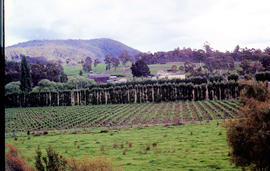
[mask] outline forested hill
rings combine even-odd
[[[101,38],[102,39],[79,40],[74,40],[70,39],[66,40],[34,40],[16,44],[17,45],[10,46],[6,48],[6,59],[10,60],[14,60],[18,59],[21,54],[31,57],[43,57],[49,60],[60,60],[65,63],[67,59],[71,62],[69,63],[76,62],[76,63],[82,59],[84,59],[89,55],[92,59],[99,58],[102,62],[106,53],[108,53],[111,56],[119,56],[122,51],[127,51],[131,56],[138,54],[140,51],[132,48],[120,42],[111,39]]]

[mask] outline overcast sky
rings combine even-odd
[[[178,47],[190,47],[194,49],[202,48],[205,41],[210,43],[211,47],[223,51],[227,50],[232,51],[238,43],[241,47],[257,48],[264,49],[270,45],[270,0],[163,0],[5,0],[6,20],[5,18],[6,34],[6,46],[12,45],[24,41],[39,39],[81,39],[110,38],[121,42],[129,46],[144,52],[151,51],[151,52],[172,50]]]

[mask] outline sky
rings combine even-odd
[[[189,47],[193,49],[203,48],[204,43],[208,42],[212,48],[222,51],[232,51],[236,45],[243,47],[264,49],[270,46],[270,0],[159,0],[5,0],[5,27],[6,33],[5,38],[7,46],[30,40],[71,39],[84,39],[107,38],[119,41],[131,47],[144,52],[168,51],[177,48]]]

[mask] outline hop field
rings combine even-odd
[[[122,127],[144,125],[150,126],[151,125],[178,125],[185,122],[190,122],[208,120],[217,120],[229,118],[233,118],[238,107],[239,103],[237,100],[217,100],[213,101],[180,102],[164,103],[155,103],[133,104],[102,105],[76,106],[45,107],[19,108],[11,108],[5,109],[5,128],[6,132],[16,131],[22,131],[24,132],[28,130],[32,131],[41,130],[55,130],[81,128],[112,127]]]

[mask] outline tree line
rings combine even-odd
[[[226,67],[230,62],[231,61],[239,62],[245,60],[257,61],[261,61],[264,59],[266,60],[267,57],[270,57],[270,46],[263,50],[251,48],[252,49],[246,48],[241,48],[238,44],[232,52],[228,51],[224,52],[218,51],[220,50],[215,50],[211,48],[210,44],[206,42],[203,47],[205,47],[203,49],[199,49],[183,48],[184,49],[177,48],[171,51],[164,52],[160,52],[150,53],[152,52],[144,53],[140,53],[134,56],[136,62],[136,59],[141,58],[148,64],[157,64],[171,62],[185,62],[187,61],[199,63],[214,60],[219,63],[223,62],[222,66]],[[225,64],[224,62],[225,59]]]
[[[195,79],[183,80],[163,80],[155,81],[149,80],[141,82],[131,82],[128,84],[116,84],[92,85],[87,89],[52,92],[32,92],[28,94],[20,93],[22,94],[10,94],[5,96],[6,107],[33,106],[67,106],[71,105],[106,104],[116,104],[135,103],[158,102],[163,102],[185,100],[216,100],[229,99],[238,98],[240,89],[237,82],[233,81],[226,82],[222,81],[205,82],[204,78],[193,78]]]
[[[21,62],[9,61],[5,61],[5,85],[9,83],[9,82],[13,82],[20,81],[21,75],[23,71],[26,74],[28,72],[31,74],[26,77],[31,77],[32,82],[32,86],[36,86],[40,80],[45,79],[56,82],[66,82],[67,80],[67,76],[64,72],[64,70],[61,64],[57,63],[49,62],[47,63],[36,61],[36,63],[28,63],[27,57],[22,55],[21,56]]]

